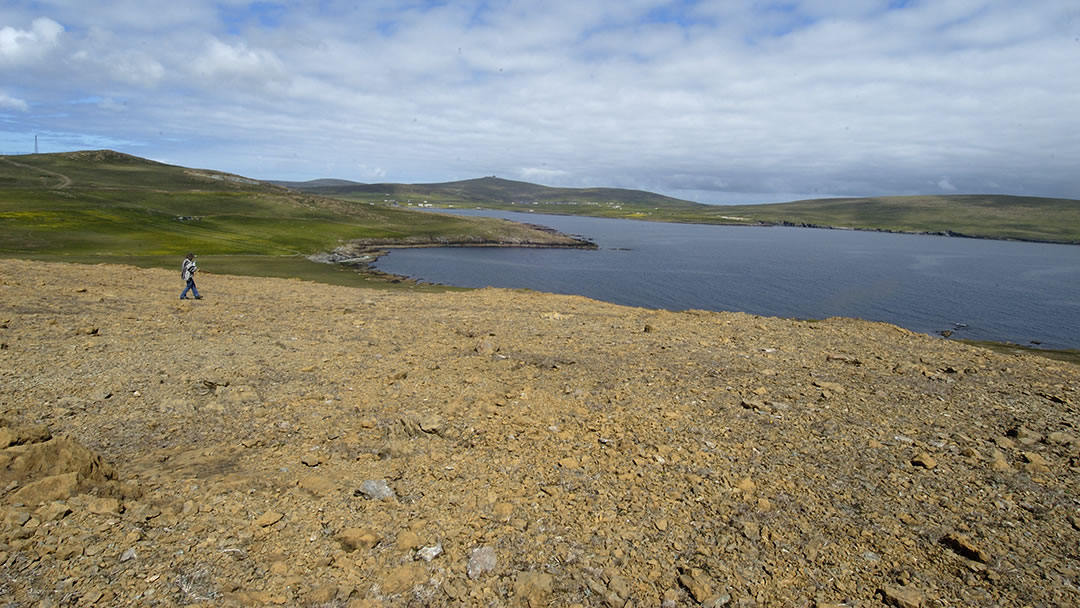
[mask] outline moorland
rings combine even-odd
[[[382,285],[395,285],[364,269],[364,255],[385,246],[465,245],[506,246],[593,247],[590,243],[533,226],[490,218],[466,218],[443,214],[421,213],[391,206],[362,204],[300,192],[227,173],[164,164],[108,150],[0,157],[0,255],[45,260],[122,263],[145,267],[175,268],[178,257],[193,251],[218,272],[264,276],[302,277],[325,282],[358,285],[374,279]],[[311,257],[337,252],[335,259],[353,260],[351,267],[312,262]]]
[[[1080,244],[1080,204],[1079,200],[1000,195],[934,195],[820,199],[756,205],[707,205],[642,191],[612,188],[556,188],[492,177],[454,182],[426,184],[359,184],[341,180],[318,180],[310,182],[278,182],[299,190],[361,202],[450,208],[463,207],[564,215],[579,215],[657,221],[737,225],[782,225],[913,233]]]

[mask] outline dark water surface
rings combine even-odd
[[[583,235],[601,246],[599,251],[577,250],[492,248],[434,248],[394,250],[376,264],[380,270],[432,282],[468,287],[498,286],[580,295],[625,305],[674,310],[696,309],[746,312],[759,315],[811,319],[841,316],[883,321],[928,334],[951,329],[954,337],[1019,343],[1040,342],[1044,348],[1080,348],[1080,246],[803,228],[712,226],[471,210],[458,213],[499,217],[548,226],[565,233]]]

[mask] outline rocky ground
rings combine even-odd
[[[664,312],[615,306],[581,298],[502,290],[433,294],[354,289],[283,280],[204,275],[199,284],[205,300],[180,302],[177,272],[4,260],[0,275],[0,595],[1,606],[711,606],[1063,606],[1080,604],[1080,367],[1026,355],[1001,355],[886,325],[847,319],[806,322],[713,312]]]

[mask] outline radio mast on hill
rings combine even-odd
[[[38,137],[39,136],[35,135],[35,146],[34,153],[37,154],[38,154]]]

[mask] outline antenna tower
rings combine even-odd
[[[38,154],[38,137],[39,136],[35,135],[35,146],[34,153],[37,154]]]

